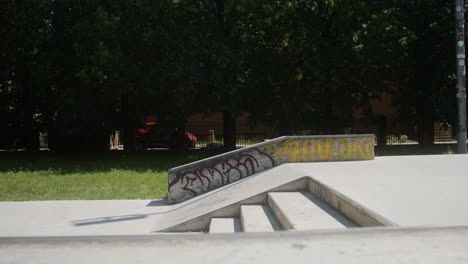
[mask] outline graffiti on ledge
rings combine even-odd
[[[353,160],[369,160],[374,158],[374,136],[365,136],[345,137],[320,137],[286,138],[285,140],[273,141],[269,144],[226,155],[225,159],[220,159],[201,161],[196,165],[192,164],[186,168],[181,168],[169,173],[169,200],[172,202],[180,202],[201,194],[269,169],[284,163],[303,162]]]
[[[264,152],[267,153],[273,157],[278,165],[287,162],[303,162],[326,161],[363,160],[374,159],[373,147],[374,139],[371,137],[362,137],[358,138],[345,137],[341,138],[328,138],[306,139],[293,139],[285,141],[283,144],[274,144],[260,149]]]
[[[201,167],[181,173],[175,177],[172,182],[169,183],[169,194],[177,196],[195,196],[200,194],[239,180],[265,170],[274,167],[275,163],[272,157],[267,154],[262,152],[257,149],[251,149],[253,150],[246,151],[210,166],[205,166]]]

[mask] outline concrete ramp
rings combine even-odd
[[[178,203],[244,179],[286,163],[301,162],[334,161],[369,160],[374,159],[374,135],[330,135],[328,136],[290,136],[282,137],[248,147],[226,153],[169,170],[168,185],[168,198],[170,203]]]
[[[225,232],[264,232],[286,230],[308,230],[339,229],[357,227],[384,226],[397,226],[394,223],[370,210],[337,191],[296,169],[294,164],[284,164],[277,167],[221,188],[212,192],[206,193],[187,201],[177,204],[173,210],[162,215],[154,228],[154,232],[208,232],[212,233]]]

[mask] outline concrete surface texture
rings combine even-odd
[[[217,233],[232,233],[237,232],[240,228],[239,218],[212,218],[210,223],[209,232],[210,233],[212,234]]]
[[[281,229],[279,224],[276,219],[273,215],[274,214],[270,208],[264,205],[242,205],[240,210],[242,229],[243,232],[269,232]]]
[[[378,157],[374,160],[360,161],[320,163],[295,163],[285,164],[222,188],[176,205],[170,205],[164,200],[151,201],[147,200],[119,201],[74,201],[0,202],[0,236],[68,236],[91,235],[133,235],[146,234],[167,228],[174,224],[182,223],[246,199],[264,191],[270,190],[306,176],[311,176],[323,182],[377,213],[387,218],[400,226],[455,226],[468,225],[468,155],[440,155],[430,156]]]
[[[375,160],[319,163],[294,163],[284,164],[229,185],[172,206],[165,200],[66,201],[0,202],[0,263],[188,263],[328,263],[468,263],[468,155],[439,155],[432,156],[377,157]],[[264,216],[257,205],[243,205],[236,208],[231,205],[244,201],[256,202],[266,198],[272,190],[278,192],[296,191],[303,185],[318,191],[317,197],[328,196],[330,192],[316,186],[315,182],[326,184],[330,189],[350,198],[356,203],[400,226],[379,228],[374,227],[342,229],[337,228],[308,231],[226,234],[151,233],[174,225],[186,223],[196,227],[201,222],[216,219],[219,212],[232,213],[239,209],[240,217],[228,219],[219,219],[221,224],[227,223],[232,233],[242,228],[240,218],[271,218],[272,212],[264,211]],[[265,223],[248,220],[246,224],[252,232],[270,229]],[[293,207],[293,215],[305,215],[311,212],[299,211]],[[325,205],[314,201],[319,208],[328,212]],[[221,226],[214,232],[225,232],[226,226]],[[325,220],[318,224],[328,224]]]
[[[150,232],[154,221],[150,216],[156,211],[162,211],[154,208],[164,208],[157,205],[168,204],[164,201],[138,200],[95,200],[93,201],[40,201],[18,202],[0,202],[0,237],[11,236],[67,236],[90,235],[113,235],[118,234],[123,235],[146,234]]]
[[[320,263],[324,264],[331,263],[363,264],[386,263],[413,264],[468,263],[468,227],[452,227],[446,228],[404,229],[398,228],[356,229],[345,231],[310,232],[305,231],[289,232],[216,235],[170,235],[166,236],[154,235],[131,237],[92,237],[70,238],[46,238],[0,239],[0,263],[12,264],[23,263],[59,263],[63,264],[88,263],[188,263],[236,263]]]
[[[176,203],[184,201],[196,196],[210,191],[280,165],[285,163],[300,162],[333,161],[356,160],[369,160],[374,158],[374,135],[332,135],[330,136],[290,136],[282,137],[242,149],[233,151],[178,167],[169,170],[168,185],[168,195],[170,203]]]
[[[331,229],[339,229],[347,227],[342,223],[344,222],[338,220],[326,211],[333,211],[327,206],[319,201],[317,201],[315,197],[307,198],[308,194],[299,192],[272,192],[268,194],[268,202],[278,219],[286,229],[302,230]],[[309,199],[314,199],[313,202]]]
[[[295,169],[302,170],[302,174],[311,175],[316,179],[358,202],[373,211],[389,219],[400,226],[447,226],[468,225],[468,174],[468,155],[430,155],[426,156],[409,156],[379,157],[370,162],[347,162],[333,163],[295,164]]]

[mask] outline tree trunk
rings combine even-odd
[[[123,137],[122,137],[124,149],[125,152],[135,152],[136,150],[136,136],[135,131],[137,128],[130,125],[128,125],[124,127],[122,133]]]
[[[224,148],[227,150],[232,150],[236,149],[236,120],[233,116],[231,112],[226,110],[227,111],[223,111],[223,124],[224,144]]]
[[[377,121],[377,145],[380,149],[385,148],[387,141],[387,118],[384,116],[378,116]]]
[[[32,128],[25,128],[24,135],[25,144],[25,148],[27,151],[34,152],[39,151],[40,146],[39,145],[39,133],[36,129]]]
[[[430,114],[426,114],[421,117],[419,122],[418,125],[417,137],[419,145],[425,147],[434,145],[434,122],[433,118],[431,118]]]
[[[16,81],[17,89],[19,93],[19,123],[17,124],[20,130],[19,134],[24,145],[23,147],[28,151],[39,151],[39,142],[38,133],[33,116],[35,113],[35,109],[34,107],[36,98],[34,97],[31,79],[31,75],[24,63],[19,63],[16,73]]]
[[[126,152],[134,152],[137,150],[136,141],[136,131],[138,128],[138,118],[136,112],[136,108],[134,94],[134,90],[131,85],[127,88],[123,88],[125,89],[122,95],[121,99],[121,103],[123,118],[123,126],[121,138],[123,142],[124,150]]]

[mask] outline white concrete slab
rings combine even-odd
[[[22,264],[41,263],[79,264],[86,263],[111,263],[115,264],[126,263],[189,263],[193,264],[220,263],[228,264],[241,263],[265,263],[276,264],[293,263],[297,264],[308,263],[334,264],[338,263],[355,264],[393,263],[404,264],[449,264],[468,263],[468,227],[461,228],[429,229],[351,229],[344,232],[294,232],[246,233],[222,235],[153,235],[134,237],[124,237],[32,239],[0,239],[0,263]]]
[[[212,218],[210,222],[209,233],[213,234],[216,233],[230,233],[239,232],[238,227],[239,219],[231,218]]]
[[[153,214],[159,208],[165,208],[156,205],[165,205],[166,201],[136,200],[96,200],[92,201],[41,201],[19,202],[0,202],[0,236],[63,236],[86,235],[111,235],[120,234],[124,235],[145,234],[149,233],[154,223]]]
[[[272,232],[276,230],[280,230],[279,224],[274,217],[272,213],[270,208],[264,205],[241,205],[241,216],[242,232]]]
[[[302,170],[302,174],[309,175],[340,192],[373,211],[383,216],[401,226],[447,226],[468,225],[468,155],[429,155],[425,156],[408,156],[376,157],[374,161],[352,162],[310,163],[295,163],[295,169]]]
[[[284,229],[302,230],[331,229],[338,229],[345,228],[345,226],[331,215],[325,210],[322,207],[308,199],[305,195],[299,192],[270,192],[268,195],[268,202],[280,223],[281,223]]]

